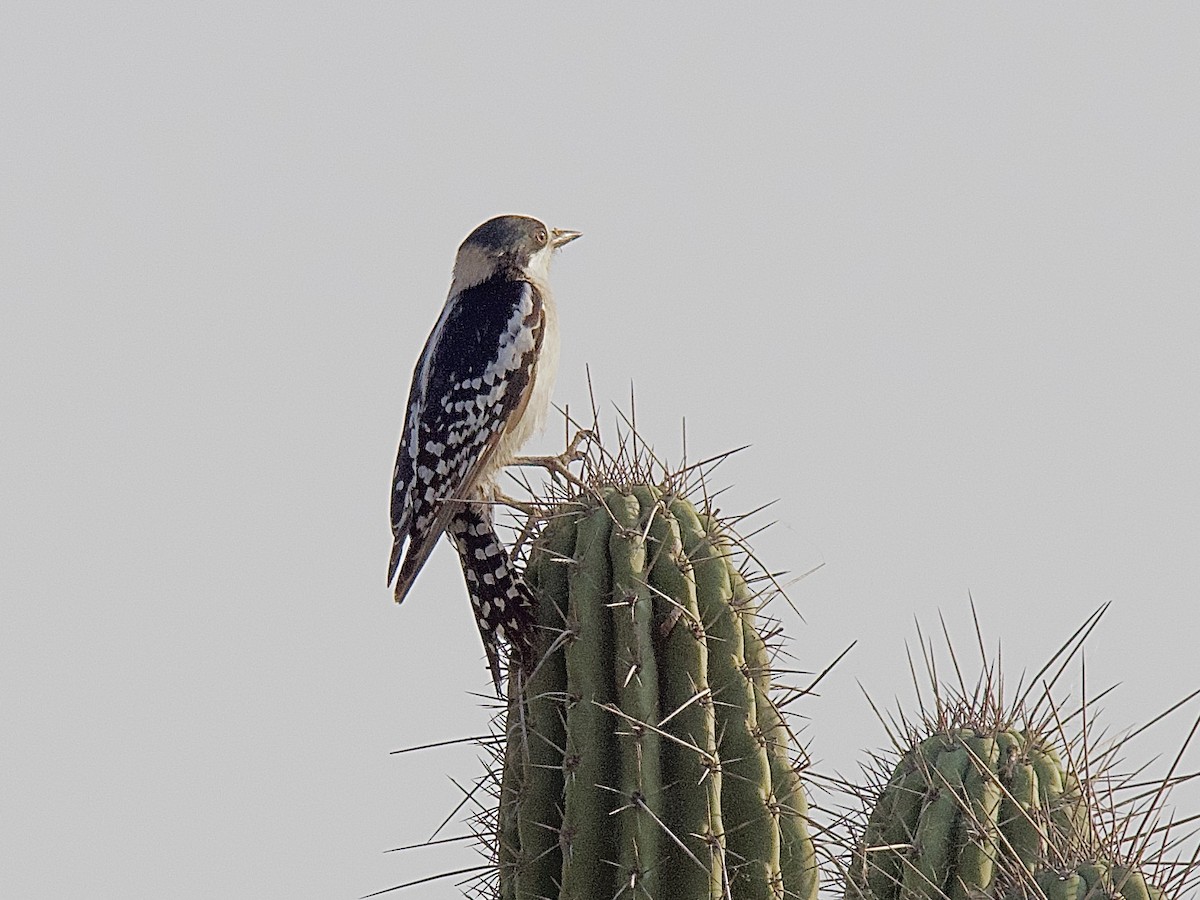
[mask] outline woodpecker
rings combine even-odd
[[[535,218],[508,214],[488,220],[473,230],[458,248],[448,298],[422,352],[413,375],[393,478],[391,520],[394,540],[387,577],[401,603],[443,532],[448,532],[458,554],[497,692],[500,688],[499,645],[505,642],[524,654],[532,642],[531,596],[493,528],[491,510],[498,491],[496,476],[516,458],[519,448],[541,427],[548,412],[559,352],[557,312],[547,279],[553,253],[581,235],[576,231],[550,228]]]

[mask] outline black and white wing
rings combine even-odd
[[[469,497],[505,429],[521,416],[527,405],[545,329],[545,309],[537,289],[527,282],[498,277],[460,292],[448,302],[427,342],[414,376],[395,470],[391,508],[394,543],[389,566],[389,585],[394,579],[396,600],[401,602],[453,514],[455,502]]]

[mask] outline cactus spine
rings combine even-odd
[[[547,525],[532,552],[527,576],[539,599],[540,661],[532,672],[511,679],[498,828],[500,895],[505,900],[571,900],[616,896],[722,900],[815,900],[817,884],[815,853],[807,829],[807,798],[789,755],[794,748],[784,720],[770,698],[770,660],[756,625],[756,599],[730,559],[733,550],[717,524],[683,499],[647,486],[602,489],[560,509]]]

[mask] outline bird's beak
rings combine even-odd
[[[570,242],[582,236],[582,232],[563,229],[553,229],[551,233],[551,246],[555,249],[560,248]]]

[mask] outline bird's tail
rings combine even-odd
[[[501,646],[507,644],[527,668],[535,642],[534,597],[522,575],[514,569],[511,558],[494,529],[487,506],[463,505],[453,516],[447,530],[458,552],[474,614],[484,645],[497,693],[501,696]]]
[[[408,537],[406,546],[404,534],[398,535],[395,539],[389,564],[389,585],[393,586],[396,603],[402,602],[413,585],[417,576],[433,551],[443,531],[444,525],[435,520],[432,526],[418,538]]]

